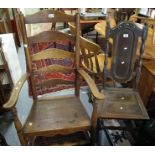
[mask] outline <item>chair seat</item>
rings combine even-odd
[[[147,113],[140,97],[138,92],[133,90],[134,89],[126,88],[106,88],[104,91],[104,93],[106,97],[104,101],[98,100],[97,102],[99,103],[98,110],[98,116],[99,118],[118,119],[149,119],[149,117]]]
[[[90,128],[90,120],[81,102],[77,97],[73,96],[73,97],[58,98],[47,100],[38,100],[34,105],[28,118],[23,130],[25,134],[30,135],[32,134],[38,136],[38,135],[42,136],[58,134],[62,134],[61,133],[62,130],[64,134],[66,129],[66,134],[70,133],[75,132],[80,129],[81,131]]]
[[[98,61],[99,63],[100,71],[103,72],[104,65],[105,55],[104,54],[100,54],[98,55],[97,56]],[[95,61],[96,63],[95,57],[92,57],[93,68],[89,70],[91,70],[93,72],[97,74],[98,72],[96,69],[96,65]],[[111,66],[111,58],[108,58],[108,62],[107,69],[110,70]],[[82,61],[82,65],[87,69],[88,68],[84,63],[84,61]]]

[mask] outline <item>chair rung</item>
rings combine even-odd
[[[68,135],[63,136],[57,135],[53,137],[36,137],[36,138],[33,145],[39,145],[37,146],[41,145],[56,146],[60,146],[58,145],[65,146],[71,146],[90,145],[90,137],[89,137],[83,132],[77,132],[79,133],[75,133]]]

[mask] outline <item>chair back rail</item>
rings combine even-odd
[[[31,15],[24,17],[22,13],[20,13],[20,17],[22,33],[25,50],[28,73],[29,71],[31,74],[30,78],[30,82],[32,87],[32,91],[34,99],[37,98],[36,90],[36,86],[35,82],[36,82],[33,75],[41,73],[40,77],[44,73],[48,73],[52,74],[54,72],[59,71],[61,75],[61,73],[70,74],[76,70],[78,68],[79,64],[79,41],[78,37],[80,28],[79,24],[80,18],[78,13],[74,16],[65,14],[65,13],[58,11],[48,9],[50,10],[43,10]],[[76,31],[76,35],[74,36],[69,35],[59,31],[45,31],[40,33],[33,36],[27,37],[26,25],[28,24],[47,23],[51,23],[54,22],[72,22],[76,23],[77,30]],[[58,49],[57,49],[55,45],[54,48],[49,48],[38,53],[37,48],[34,44],[45,42],[54,42],[52,43],[59,42],[67,41],[71,43],[75,44],[75,54],[64,50]],[[50,62],[50,65],[46,67],[40,68],[39,67],[37,71],[34,71],[32,66],[34,61],[40,61],[45,60],[46,62],[46,58],[48,60],[52,59],[57,60],[55,59],[62,60],[70,59],[73,63],[72,67],[75,66],[75,68],[70,68],[62,65],[62,67],[61,67],[56,64],[51,64]],[[56,84],[64,84],[62,83],[67,84],[73,83],[76,85],[75,88],[76,92],[78,92],[78,88],[76,83],[72,81],[71,82],[65,81],[67,80],[56,79],[52,80],[48,79],[46,83],[43,79],[43,82],[40,82],[40,85],[44,85],[42,84],[48,85],[50,82]],[[30,46],[31,46],[34,45],[34,52],[37,54],[30,55]],[[76,73],[75,76],[77,76]]]
[[[34,36],[28,37],[28,41],[29,45],[36,43],[45,42],[51,42],[51,40],[54,42],[64,41],[74,43],[75,39],[74,37],[65,33],[64,33],[57,31],[46,31],[42,32]]]
[[[60,22],[75,22],[76,20],[75,16],[73,16],[65,14],[62,12],[55,10],[50,9],[46,10],[42,10],[32,15],[29,15],[25,17],[25,23],[28,24],[44,23]]]
[[[45,50],[44,50],[38,53],[32,55],[31,57],[32,61],[36,61],[44,59],[52,59],[50,58],[57,59],[66,59],[64,58],[68,59],[72,59],[70,60],[74,61],[75,54],[68,51],[63,50],[54,48],[50,48]]]

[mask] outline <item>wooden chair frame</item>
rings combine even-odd
[[[106,125],[103,123],[105,119],[126,120],[145,120],[149,119],[147,112],[141,99],[137,89],[140,76],[142,61],[142,57],[144,50],[144,43],[146,39],[147,35],[147,27],[145,26],[141,29],[131,22],[127,21],[121,22],[115,27],[111,29],[109,23],[109,18],[107,17],[106,37],[107,41],[107,49],[105,54],[104,69],[104,87],[103,92],[105,95],[105,101],[98,101],[98,117],[100,129],[105,129],[120,130],[125,129],[130,130],[128,127],[128,129],[124,126]],[[115,87],[115,88],[108,87],[106,81],[109,76],[118,83],[126,83],[132,79],[135,79],[133,83],[133,88],[119,88]],[[108,61],[107,54],[109,50],[109,40],[111,37],[113,40],[113,47],[111,65],[111,71],[109,72],[107,68],[107,63]],[[140,37],[141,39],[140,55],[137,61],[137,66],[135,66],[136,60],[136,52],[138,40]]]
[[[27,73],[23,75],[14,87],[13,91],[12,91],[10,99],[5,103],[3,107],[12,111],[15,125],[18,135],[20,141],[22,145],[30,145],[29,140],[33,139],[33,137],[40,136],[53,136],[59,134],[64,135],[75,132],[79,131],[92,130],[92,143],[95,143],[95,136],[97,117],[97,109],[95,101],[93,105],[93,110],[89,126],[87,123],[86,127],[84,124],[75,128],[66,128],[59,130],[55,129],[46,131],[37,131],[27,132],[28,126],[32,126],[32,123],[28,121],[32,117],[28,117],[24,125],[22,125],[18,116],[16,108],[16,105],[20,92],[25,81],[29,79],[31,83],[33,96],[33,105],[30,113],[36,113],[33,110],[39,101],[35,92],[35,83],[32,77],[34,73],[31,62],[33,60],[37,60],[49,58],[61,58],[68,57],[75,60],[75,73],[75,98],[78,98],[79,94],[79,85],[78,80],[80,76],[85,79],[93,94],[95,98],[104,100],[104,95],[99,92],[94,82],[88,74],[84,70],[80,69],[79,64],[80,59],[79,57],[80,51],[79,44],[80,40],[79,35],[79,13],[75,16],[70,16],[58,11],[50,10],[43,10],[35,14],[24,17],[20,12],[19,17],[20,21],[20,25],[22,32],[24,46],[26,58],[27,66]],[[73,37],[65,35],[67,34],[62,35],[58,32],[53,31],[44,32],[34,36],[27,38],[25,24],[28,24],[42,22],[42,23],[47,22],[51,23],[52,22],[69,22],[71,21],[77,23],[76,42],[75,48],[76,52],[72,53],[61,50],[57,51],[53,49],[46,50],[41,53],[34,54],[34,55],[30,57],[29,48],[30,43],[38,42],[40,37],[42,41],[48,41],[52,39],[57,40],[56,38],[67,39],[65,38],[73,39]],[[50,66],[45,68],[40,69],[36,72],[58,71],[62,71],[66,73],[70,73],[70,69],[65,67],[61,67],[58,65],[53,66],[55,67]],[[51,80],[46,81],[48,82],[43,82],[43,84],[48,84],[51,82],[56,82],[61,83],[61,81]],[[51,103],[54,100],[50,99]],[[29,122],[27,126],[27,121]],[[61,98],[65,101],[65,99]],[[75,110],[77,109],[72,109]]]
[[[80,58],[81,56],[81,62],[83,67],[85,71],[89,73],[94,79],[97,78],[101,80],[104,78],[102,78],[103,74],[103,67],[105,55],[104,55],[102,50],[100,46],[97,44],[81,36],[80,37],[80,49],[81,53]],[[73,35],[75,35],[76,29],[75,25],[71,24],[73,23],[68,23],[69,25],[69,27]],[[110,69],[110,58],[108,60],[109,62],[109,66],[108,66]]]

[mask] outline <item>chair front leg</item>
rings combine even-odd
[[[91,137],[92,143],[92,145],[96,145],[97,143],[97,109],[98,105],[96,101],[95,102],[95,97],[93,100],[93,109],[91,121],[92,125],[92,130],[91,128],[92,134],[92,139]]]

